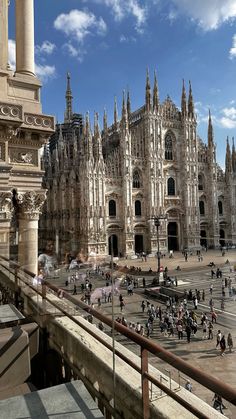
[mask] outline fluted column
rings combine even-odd
[[[8,0],[0,0],[0,70],[7,70],[8,64]]]
[[[19,193],[18,196],[19,232],[18,259],[18,261],[21,267],[25,268],[34,273],[37,273],[38,269],[38,222],[42,207],[46,197],[46,191],[40,191],[38,192],[31,192]]]
[[[10,225],[13,212],[12,195],[13,194],[9,191],[10,192],[0,192],[0,256],[4,257],[9,258],[10,254]]]
[[[29,75],[34,75],[35,70],[34,65],[34,0],[16,0],[16,72],[19,73]]]

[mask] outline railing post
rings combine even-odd
[[[15,305],[17,309],[19,305],[19,295],[18,278],[18,270],[17,266],[15,266],[14,271],[14,280],[15,284],[14,295]]]
[[[141,348],[141,371],[142,389],[142,393],[143,413],[143,419],[149,419],[150,417],[149,394],[149,382],[147,377],[146,379],[145,373],[148,373],[148,351],[142,347]]]

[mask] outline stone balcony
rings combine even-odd
[[[11,123],[15,126],[16,125],[27,129],[49,133],[53,133],[55,129],[55,124],[54,117],[48,115],[29,113],[23,113],[23,106],[14,104],[0,102],[0,123],[7,124]]]

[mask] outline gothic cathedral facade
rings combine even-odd
[[[184,83],[182,90],[181,109],[178,109],[168,95],[162,104],[159,99],[157,79],[155,74],[153,91],[147,74],[146,81],[145,104],[139,110],[131,111],[130,95],[123,95],[122,114],[119,121],[116,100],[114,108],[114,123],[108,127],[106,111],[103,118],[103,128],[100,132],[97,113],[94,117],[94,126],[92,131],[88,113],[83,121],[82,115],[72,113],[72,96],[69,74],[67,78],[66,105],[64,123],[57,125],[57,129],[50,139],[49,147],[45,147],[43,158],[45,172],[44,185],[49,192],[40,224],[41,235],[45,238],[56,238],[58,247],[62,253],[66,251],[83,252],[87,255],[105,256],[113,252],[115,256],[126,256],[141,252],[154,253],[159,249],[164,251],[168,250],[199,249],[201,245],[210,248],[228,244],[236,244],[236,154],[234,141],[231,148],[227,138],[225,171],[216,163],[216,149],[210,112],[209,116],[207,144],[197,136],[197,123],[191,86],[187,98]],[[154,217],[161,217],[157,236],[157,231],[153,221]]]

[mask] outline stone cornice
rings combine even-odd
[[[53,133],[55,129],[55,124],[54,117],[49,115],[29,113],[23,113],[23,107],[20,105],[4,102],[0,102],[0,122],[7,122],[11,121],[11,123],[20,127],[47,133]]]

